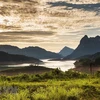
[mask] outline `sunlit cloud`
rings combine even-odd
[[[29,45],[37,45],[49,48],[51,50],[55,50],[55,51],[61,48],[65,45],[75,48],[79,44],[79,40],[86,34],[90,36],[94,36],[98,34],[99,34],[100,24],[100,0],[53,0],[0,0],[0,40],[1,38],[0,42],[6,44],[8,43],[9,44],[11,43],[17,45],[18,45],[19,42],[21,46]],[[53,45],[51,49],[50,48],[48,45]],[[24,45],[23,44],[22,42],[24,42]],[[4,39],[4,40],[2,39],[3,37]],[[56,46],[60,45],[59,46],[59,47]]]

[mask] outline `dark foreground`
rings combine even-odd
[[[1,67],[0,70],[1,68],[0,75],[17,75],[22,73],[31,74],[37,74],[47,72],[52,70],[54,69],[43,67],[45,66],[37,66],[29,65],[31,66],[23,67],[16,67],[18,68],[12,67]]]

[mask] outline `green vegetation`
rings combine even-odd
[[[15,64],[26,63],[36,63],[37,64],[43,62],[39,60],[39,59],[25,56],[25,55],[11,54],[5,53],[7,52],[0,51],[0,64],[3,65]]]
[[[100,66],[100,57],[98,57],[94,59],[86,58],[84,58],[79,60],[74,63],[76,67],[87,66]]]
[[[1,75],[0,78],[0,100],[100,100],[100,71],[96,72],[94,76],[79,72],[74,72],[76,71],[71,70],[64,72],[58,69],[56,69],[47,73],[39,74],[21,74],[14,76],[9,76]]]
[[[86,58],[82,59],[81,59],[77,61],[74,63],[76,67],[86,66],[90,66],[90,62],[91,64],[92,62],[90,59]]]

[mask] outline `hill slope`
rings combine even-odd
[[[64,57],[69,55],[75,50],[71,48],[65,46],[59,53],[60,54]]]
[[[7,53],[14,54],[18,54],[27,56],[32,57],[34,57],[38,59],[43,59],[56,58],[61,58],[62,56],[58,54],[53,52],[47,51],[45,49],[38,47],[29,47],[23,48],[21,49],[15,46],[7,45],[0,45],[0,51],[9,52]]]
[[[29,57],[22,55],[18,55],[10,54],[0,51],[0,64],[14,64],[18,63],[16,64],[21,63],[30,63],[28,62],[32,63],[39,62],[41,61],[35,58]]]
[[[85,55],[90,55],[95,53],[100,52],[100,36],[93,37],[89,38],[88,37],[86,34],[81,40],[79,45],[78,46],[73,52],[73,53],[63,59],[75,59]]]

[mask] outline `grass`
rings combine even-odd
[[[63,72],[58,69],[56,69],[49,72],[41,74],[30,74],[32,75],[26,74],[21,74],[14,76],[0,76],[0,100],[100,100],[100,74],[99,70],[94,76],[78,72],[73,71],[69,71]]]

